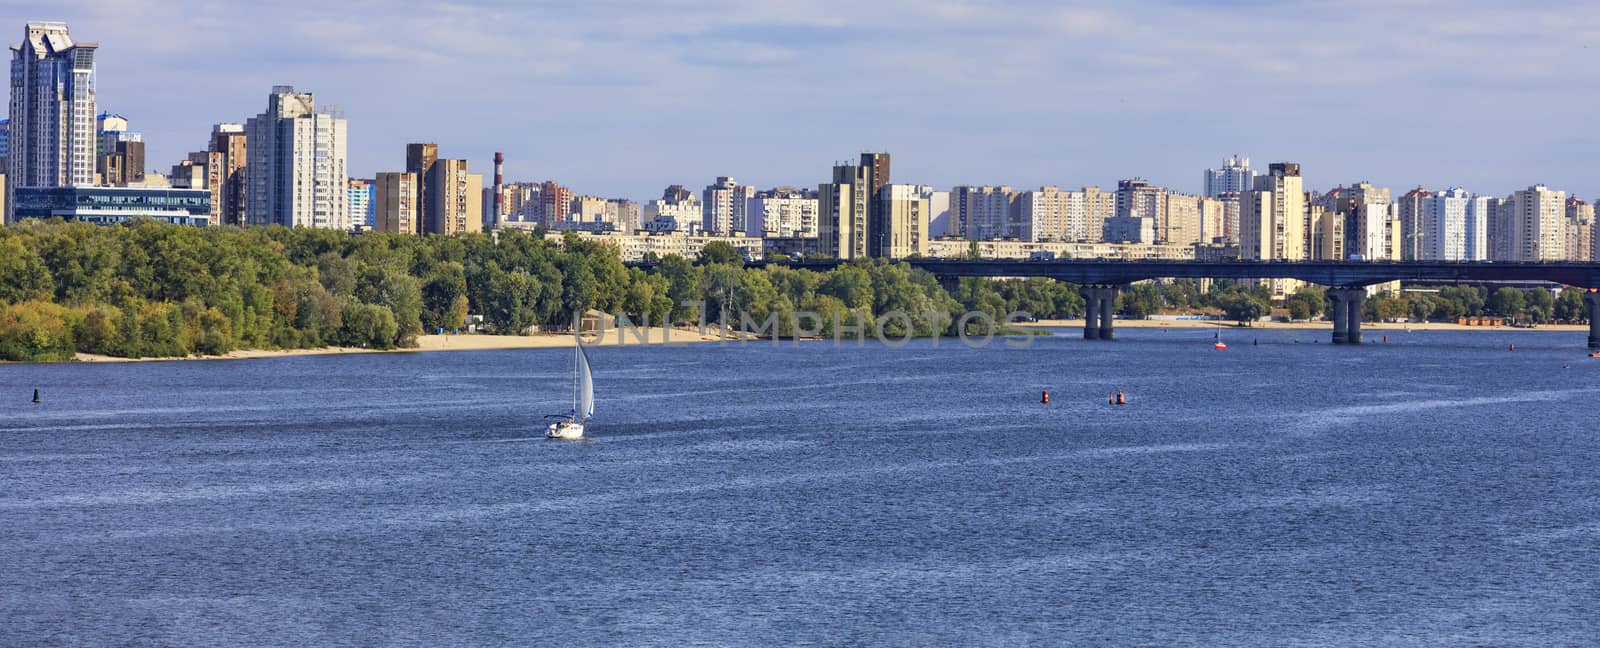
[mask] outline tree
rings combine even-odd
[[[1530,321],[1534,323],[1546,323],[1553,317],[1554,301],[1549,291],[1541,286],[1526,293],[1526,304],[1525,309]]]
[[[1117,299],[1118,309],[1124,316],[1134,319],[1146,319],[1159,310],[1162,304],[1162,299],[1153,283],[1143,283],[1134,286],[1120,294]]]
[[[1285,306],[1289,309],[1291,319],[1298,320],[1309,320],[1318,316],[1326,310],[1326,299],[1324,290],[1306,286],[1301,288],[1285,300]]]
[[[1484,308],[1487,312],[1507,318],[1515,318],[1521,315],[1526,307],[1526,301],[1522,292],[1516,289],[1508,287],[1503,287],[1498,289],[1487,298]]]
[[[744,255],[728,242],[722,241],[713,241],[708,243],[703,247],[699,256],[699,261],[704,265],[727,264],[743,265],[745,259]]]
[[[1560,295],[1553,305],[1553,315],[1555,319],[1570,322],[1582,321],[1588,318],[1587,310],[1583,300],[1583,289],[1568,287],[1561,291]]]
[[[29,301],[0,308],[0,359],[15,361],[38,362],[57,362],[71,360],[74,356],[75,347],[66,309],[55,304],[37,301]]]
[[[1241,293],[1223,298],[1221,306],[1228,318],[1236,321],[1242,325],[1248,325],[1266,316],[1270,311],[1269,305],[1263,300],[1253,295]]]

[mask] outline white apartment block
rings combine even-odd
[[[1418,216],[1420,235],[1416,247],[1418,260],[1443,261],[1454,261],[1469,260],[1467,240],[1468,212],[1472,197],[1469,192],[1459,188],[1451,188],[1422,197]]]
[[[642,234],[601,233],[576,231],[576,235],[582,240],[598,242],[615,246],[623,262],[638,262],[653,254],[657,258],[674,255],[693,260],[698,257],[705,246],[712,242],[725,242],[754,260],[762,260],[763,244],[761,238],[693,235],[680,233]],[[564,238],[563,233],[552,232],[546,234],[546,240],[560,244]],[[518,229],[531,228],[532,223],[509,224]]]
[[[746,227],[744,235],[767,238],[818,237],[818,198],[805,197],[797,193],[781,197],[760,197],[748,199],[745,211],[746,217]]]
[[[1204,175],[1204,196],[1211,198],[1220,198],[1227,193],[1239,194],[1248,191],[1252,188],[1253,179],[1248,158],[1235,155],[1226,159],[1221,168],[1207,169]]]
[[[348,230],[352,225],[348,209],[346,161],[347,157],[347,121],[333,113],[317,111],[312,93],[295,93],[293,86],[275,86],[270,96],[268,110],[247,121],[246,132],[248,150],[246,220],[251,225],[279,224],[288,227],[310,227]]]

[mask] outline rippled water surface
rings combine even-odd
[[[0,366],[0,645],[793,645],[797,644],[956,645],[1585,645],[1600,635],[1600,360],[1586,358],[1579,333],[1391,333],[1389,344],[1333,348],[1324,331],[1227,332],[1232,349],[1212,351],[1209,331],[1121,330],[1118,343],[1082,342],[1071,330],[1022,350],[917,341],[903,348],[751,345],[592,349],[599,414],[583,444],[539,440],[544,414],[561,411],[570,398],[569,350],[391,354],[204,362]],[[1106,405],[1112,389],[1127,393],[1128,406]]]

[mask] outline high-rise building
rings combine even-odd
[[[962,224],[964,237],[970,240],[985,240],[1016,239],[1021,237],[1020,216],[1017,206],[1017,194],[1008,186],[963,186],[954,187],[951,192],[951,209],[956,221]]]
[[[1081,191],[1083,196],[1085,219],[1084,229],[1086,240],[1091,242],[1101,240],[1105,222],[1116,215],[1115,193],[1102,191],[1098,186],[1084,186]]]
[[[1241,192],[1223,192],[1217,197],[1221,211],[1221,228],[1218,237],[1224,238],[1223,243],[1240,243],[1241,201]]]
[[[887,205],[883,203],[881,189],[890,183],[890,155],[886,152],[875,153],[865,152],[860,154],[860,165],[865,175],[866,182],[867,210],[867,230],[869,254],[876,256],[871,250],[887,250],[893,247],[887,239],[890,235],[891,226],[887,221]]]
[[[347,194],[349,203],[349,212],[353,230],[369,231],[375,228],[375,221],[374,180],[351,178],[348,182]]]
[[[188,157],[172,167],[169,182],[172,188],[205,189],[210,197],[210,225],[222,224],[224,166],[225,162],[223,154],[211,151],[191,152]]]
[[[1567,258],[1572,261],[1590,262],[1595,259],[1594,239],[1596,210],[1594,205],[1590,204],[1575,196],[1567,198],[1566,205]]]
[[[347,143],[346,119],[333,112],[317,110],[312,93],[299,93],[291,86],[274,86],[264,112],[248,120],[245,127],[249,154],[246,173],[248,188],[245,207],[247,224],[348,230],[351,225],[348,211],[346,157]]]
[[[1490,224],[1498,209],[1499,199],[1492,196],[1476,195],[1469,199],[1463,241],[1463,260],[1472,261],[1482,261],[1490,258],[1489,235]]]
[[[1503,206],[1502,218],[1509,214],[1509,231],[1498,232],[1509,240],[1509,251],[1515,261],[1554,261],[1567,259],[1566,244],[1566,196],[1564,192],[1551,190],[1543,185],[1534,185],[1527,189],[1514,192]]]
[[[420,183],[415,174],[407,172],[381,172],[375,175],[374,186],[374,231],[410,234],[420,234],[420,223],[421,211],[417,203],[417,193]]]
[[[140,133],[132,131],[104,131],[99,134],[101,154],[96,163],[96,173],[100,184],[112,186],[125,186],[143,182],[145,178],[145,146]]]
[[[645,203],[643,210],[644,229],[654,232],[664,232],[669,231],[689,233],[698,233],[703,225],[703,205],[694,194],[681,185],[669,185],[664,191],[661,198]]]
[[[1211,198],[1222,198],[1223,194],[1228,193],[1239,194],[1251,189],[1253,180],[1249,166],[1249,159],[1236,155],[1228,157],[1221,168],[1207,169],[1204,176],[1204,195]]]
[[[1414,252],[1413,260],[1446,261],[1471,260],[1468,242],[1469,212],[1472,200],[1471,194],[1460,188],[1450,188],[1440,192],[1427,192],[1419,188],[1401,198],[1401,221],[1403,229],[1406,221],[1407,205],[1415,194],[1423,193],[1418,208],[1419,213],[1415,236],[1420,243]]]
[[[799,190],[779,188],[771,191],[761,192],[748,201],[746,211],[747,217],[745,235],[764,238],[814,238],[818,236],[819,211],[818,200],[814,195],[807,195]]]
[[[1310,226],[1312,242],[1309,255],[1311,259],[1324,260],[1340,260],[1346,258],[1344,247],[1347,241],[1344,229],[1347,222],[1340,214],[1327,210],[1324,206],[1313,201],[1306,201],[1307,219]]]
[[[1425,239],[1426,201],[1434,195],[1420,186],[1402,195],[1397,202],[1398,208],[1398,216],[1402,241],[1401,260],[1419,260],[1424,258],[1424,250],[1428,245]]]
[[[1167,210],[1167,192],[1165,188],[1152,185],[1142,177],[1119,181],[1115,201],[1115,217],[1124,218],[1149,219],[1154,236],[1160,236],[1166,229],[1165,219]],[[1126,229],[1131,225],[1123,225],[1123,231],[1130,232],[1136,230]],[[1152,243],[1157,242],[1153,239],[1136,242]],[[1137,231],[1143,231],[1142,224]],[[1117,239],[1106,238],[1108,241]]]
[[[842,259],[848,259],[867,256],[869,248],[869,205],[875,201],[870,193],[871,180],[869,169],[856,165],[835,165],[833,169],[832,182],[819,185],[818,190],[819,235],[818,250],[820,254]]]
[[[208,150],[222,154],[222,177],[220,203],[220,224],[241,225],[246,223],[244,207],[247,189],[246,175],[247,157],[247,137],[242,124],[220,123],[214,125]]]
[[[437,217],[432,211],[432,203],[429,194],[429,179],[435,163],[439,159],[437,143],[407,143],[406,148],[406,161],[405,171],[416,175],[418,180],[417,193],[418,206],[420,210],[419,232],[427,232],[428,224],[436,221]]]
[[[427,178],[423,184],[430,204],[426,212],[428,220],[424,220],[424,232],[431,234],[444,234],[448,235],[482,231],[483,220],[482,209],[483,183],[482,174],[469,173],[467,159],[438,159],[431,166]]]
[[[539,190],[537,195],[538,207],[536,211],[538,222],[548,227],[553,227],[555,223],[569,220],[572,200],[575,194],[572,190],[553,181],[545,181],[539,184]],[[695,217],[697,222],[700,215],[697,210]]]
[[[1308,236],[1302,179],[1299,163],[1271,163],[1268,174],[1256,176],[1251,190],[1241,195],[1240,220],[1241,258],[1248,260],[1305,260],[1308,256],[1307,246]]]
[[[936,238],[948,235],[952,220],[951,197],[949,191],[938,191],[933,186],[923,185],[921,189],[923,195],[929,202],[929,238]]]
[[[873,238],[878,247],[869,251],[870,255],[877,258],[899,259],[926,254],[928,250],[929,204],[920,185],[891,184],[881,186],[877,198],[884,215],[881,221],[885,231]]]
[[[1342,228],[1346,239],[1343,245],[1344,258],[1367,260],[1396,260],[1392,250],[1391,240],[1402,232],[1392,221],[1390,192],[1388,188],[1376,187],[1366,182],[1360,182],[1347,187],[1341,186],[1317,197],[1318,206],[1343,221]]]
[[[45,187],[90,185],[94,183],[96,135],[95,126],[96,107],[94,79],[96,45],[73,42],[66,24],[57,22],[28,22],[22,44],[12,48],[9,118],[8,176],[11,187]]]
[[[1219,200],[1202,196],[1182,194],[1166,194],[1166,214],[1160,221],[1165,227],[1155,235],[1163,243],[1175,245],[1190,245],[1207,242],[1218,236],[1222,226],[1222,204]]]
[[[1082,194],[1074,192],[1063,192],[1054,186],[1044,186],[1035,191],[1020,192],[1016,199],[1020,225],[1017,235],[1018,240],[1032,242],[1055,241],[1070,241],[1074,231],[1082,231]]]
[[[746,231],[747,227],[747,202],[756,195],[753,187],[739,184],[731,177],[718,177],[715,183],[706,187],[702,194],[702,226],[704,233],[712,235],[727,236]]]

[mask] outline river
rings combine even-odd
[[[1085,342],[1071,329],[1022,349],[917,340],[902,348],[804,343],[591,349],[598,405],[588,442],[542,441],[543,416],[569,407],[571,352],[564,349],[289,357],[257,360],[0,366],[0,645],[1063,645],[1580,645],[1600,636],[1600,490],[1597,486],[1600,360],[1585,357],[1582,334],[1455,332],[1390,333],[1390,342],[1335,348],[1324,331],[1225,332],[1232,349],[1213,351],[1208,330],[1120,329],[1117,343]],[[1107,405],[1111,390],[1124,391],[1128,405]]]

